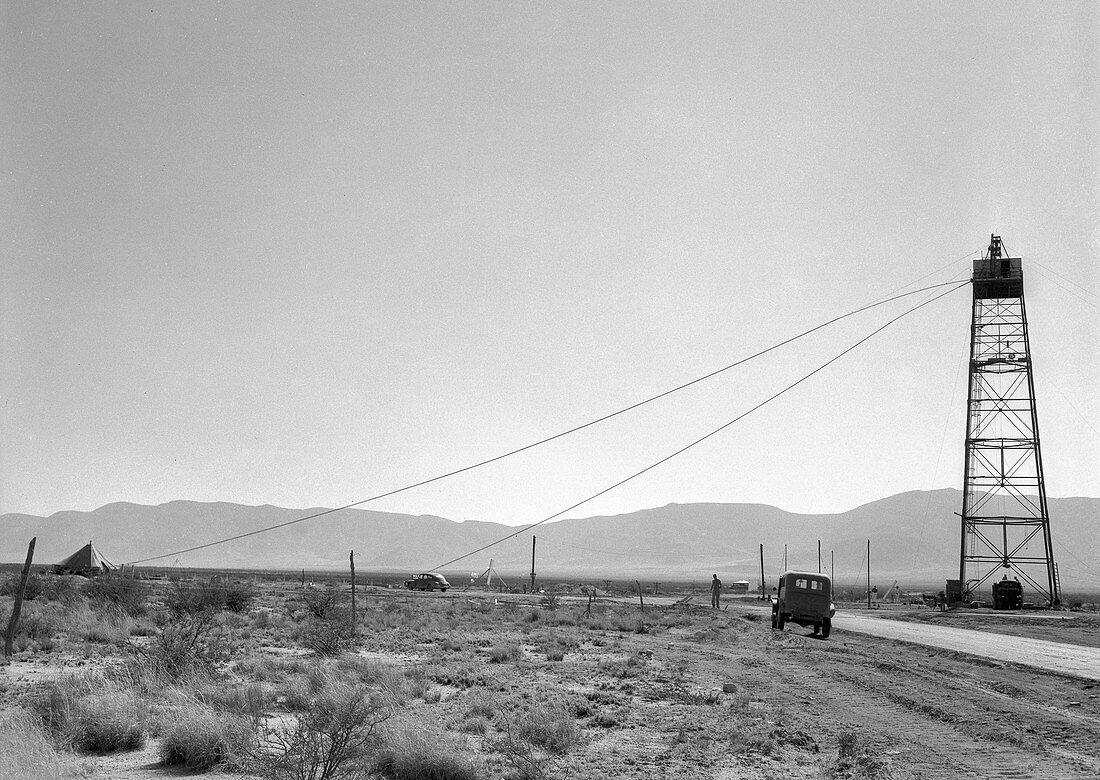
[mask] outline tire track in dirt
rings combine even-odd
[[[890,731],[906,733],[907,740],[898,744],[896,762],[927,778],[952,778],[965,774],[981,778],[1094,778],[1100,775],[1100,755],[1094,740],[1097,718],[1093,713],[1068,716],[1044,704],[1037,719],[1033,701],[1013,699],[998,691],[987,690],[983,681],[967,676],[965,661],[955,661],[945,668],[928,670],[924,653],[885,642],[861,639],[858,645],[850,641],[832,645],[806,640],[806,651],[778,655],[784,662],[774,664],[771,673],[782,678],[783,688],[802,687],[815,692],[815,707],[806,707],[815,719],[833,717],[839,725],[846,721],[866,731],[866,723],[890,723]]]

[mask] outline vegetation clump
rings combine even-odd
[[[355,685],[335,677],[327,677],[322,680],[321,688],[308,707],[287,727],[272,726],[266,729],[257,748],[253,753],[253,763],[261,775],[269,780],[340,780],[365,775],[380,746],[379,727],[394,715],[394,701],[386,692]]]
[[[220,765],[244,766],[255,742],[255,730],[253,721],[238,714],[213,709],[198,702],[193,702],[176,708],[165,718],[159,750],[161,761],[168,766],[181,766],[190,771],[206,771]]]

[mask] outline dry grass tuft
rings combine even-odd
[[[460,746],[444,734],[422,729],[407,728],[400,730],[393,730],[385,735],[384,745],[373,761],[372,771],[390,780],[478,780],[485,776],[485,768],[466,755]]]
[[[15,711],[0,713],[0,780],[62,780],[83,776],[87,773],[77,762],[62,755],[53,746],[36,718],[28,713]]]
[[[161,761],[167,766],[181,766],[191,771],[206,771],[219,765],[242,766],[255,742],[254,723],[246,717],[232,713],[215,710],[197,701],[177,707],[167,714],[162,722],[162,737],[159,750]]]
[[[565,702],[555,700],[548,702],[539,702],[518,716],[515,726],[517,735],[528,742],[551,753],[564,754],[577,745],[580,740],[580,733],[574,718],[574,713]]]
[[[516,645],[509,644],[507,645],[501,645],[493,646],[489,651],[489,659],[491,663],[504,663],[519,660],[522,656],[522,648]]]
[[[81,752],[98,753],[137,749],[144,745],[148,712],[144,702],[130,689],[121,686],[101,673],[65,676],[48,684],[29,703],[31,708],[39,717],[46,730],[62,745]]]

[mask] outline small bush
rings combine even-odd
[[[199,703],[174,710],[162,725],[162,737],[159,751],[162,762],[169,766],[182,766],[191,771],[205,771],[222,764],[241,766],[253,747],[255,731],[249,719],[230,713],[216,711]]]
[[[87,753],[102,754],[123,750],[141,749],[145,743],[145,727],[146,713],[144,705],[137,700],[132,693],[120,691],[110,691],[104,693],[92,695],[77,701],[71,715],[66,735],[74,750]]]
[[[304,608],[314,617],[321,620],[330,619],[343,603],[343,594],[337,589],[331,586],[324,588],[311,588],[304,591],[301,598]]]
[[[253,682],[233,685],[216,684],[208,685],[199,692],[199,699],[212,708],[247,717],[257,721],[262,717],[265,711],[274,701],[274,687],[270,684]]]
[[[500,646],[498,645],[491,648],[489,652],[489,659],[491,663],[501,663],[518,660],[522,657],[522,649],[515,645],[506,645]]]
[[[379,745],[378,729],[393,713],[393,700],[380,692],[326,677],[320,691],[296,720],[293,726],[287,729],[268,728],[260,745],[252,754],[258,773],[269,780],[335,780],[365,775],[369,759]]]
[[[225,586],[218,583],[203,584],[174,581],[164,596],[164,603],[167,610],[174,618],[185,617],[192,617],[205,613],[215,613],[223,611],[226,605],[226,591]]]
[[[45,685],[29,702],[30,709],[37,715],[45,728],[61,744],[79,752],[102,753],[140,748],[144,745],[147,708],[131,691],[121,690],[101,673],[64,676]]]
[[[342,621],[315,619],[311,619],[299,627],[298,634],[298,640],[302,646],[321,656],[336,656],[350,648],[354,642],[354,632],[349,623]]]
[[[130,617],[137,617],[144,614],[147,608],[146,599],[149,594],[149,588],[142,581],[123,576],[109,574],[89,580],[84,584],[83,591],[88,600],[101,603],[118,604]]]
[[[175,681],[186,677],[208,675],[228,657],[228,648],[224,637],[216,631],[212,613],[207,612],[190,615],[181,615],[175,620],[165,625],[145,651],[145,655],[154,673],[167,681]]]
[[[549,752],[560,754],[568,752],[579,740],[579,732],[572,713],[559,701],[544,703],[538,703],[533,708],[519,716],[516,723],[516,731],[519,737]]]
[[[463,732],[472,734],[483,735],[487,734],[492,728],[491,721],[480,715],[466,716],[458,725],[458,729]]]
[[[234,583],[226,583],[225,588],[224,605],[226,610],[235,613],[247,612],[251,607],[257,595],[256,587],[250,582],[236,582]]]
[[[444,735],[418,730],[405,730],[386,735],[385,744],[373,760],[372,771],[390,780],[479,780],[484,774],[483,769],[470,758],[462,754],[461,749]]]
[[[83,594],[90,600],[98,602],[116,604],[130,616],[134,617],[144,614],[147,609],[146,601],[148,593],[148,587],[142,582],[132,578],[113,575],[108,575],[91,579],[83,585]]]
[[[621,724],[621,720],[618,714],[610,711],[602,710],[596,714],[592,722],[594,725],[602,728],[618,728]]]
[[[764,722],[742,722],[735,725],[729,736],[728,742],[731,750],[735,753],[742,753],[755,752],[764,755],[771,755],[779,749],[779,744],[776,738],[776,731]]]
[[[487,692],[480,690],[474,690],[469,695],[467,699],[468,703],[466,711],[467,716],[472,717],[480,717],[491,720],[495,717],[498,707],[492,697]]]
[[[43,576],[35,574],[30,574],[25,586],[23,597],[25,601],[33,601],[43,594],[44,588]],[[15,596],[18,590],[19,584],[21,580],[21,573],[4,578],[0,583],[0,596]]]
[[[41,598],[48,601],[57,601],[67,605],[75,603],[82,598],[80,587],[78,581],[82,582],[82,578],[66,575],[43,574],[42,579],[42,589]]]
[[[109,602],[100,602],[94,607],[85,602],[69,609],[67,621],[67,632],[70,637],[77,637],[86,642],[121,645],[127,642],[131,633],[132,620],[119,605]]]

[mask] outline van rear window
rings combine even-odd
[[[811,580],[807,578],[799,578],[794,581],[794,587],[799,589],[806,590],[823,591],[823,582],[819,580]]]

